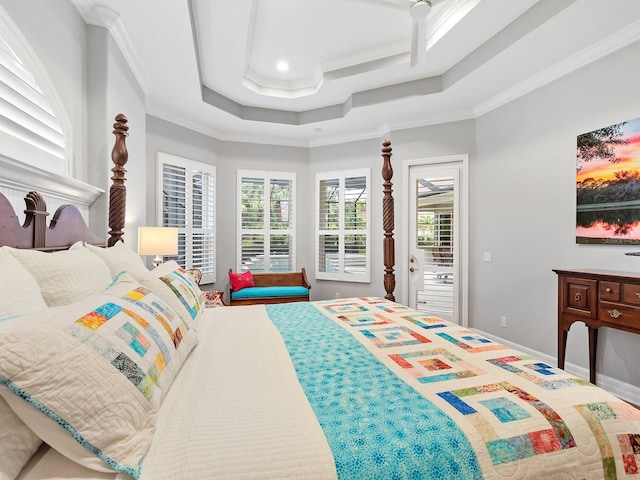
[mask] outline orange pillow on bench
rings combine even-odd
[[[229,272],[229,276],[231,284],[233,291],[238,291],[244,288],[251,287],[255,287],[253,276],[250,270],[242,273],[235,273]]]

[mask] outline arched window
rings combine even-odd
[[[49,101],[38,84],[34,75],[28,69],[11,47],[5,38],[0,35],[0,154],[21,162],[27,162],[32,166],[58,174],[66,174],[65,137],[59,121],[56,117]]]

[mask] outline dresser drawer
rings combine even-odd
[[[589,279],[568,277],[562,279],[563,285],[563,298],[561,299],[562,311],[570,314],[595,319],[597,316],[597,281]]]
[[[599,305],[599,320],[608,324],[615,328],[616,327],[626,329],[640,330],[640,306],[634,306],[601,301]]]
[[[621,298],[621,284],[617,282],[603,281],[599,281],[599,296],[600,300],[612,302],[619,302]]]
[[[629,304],[636,305],[640,306],[640,285],[634,284],[623,284],[622,289],[622,301]]]

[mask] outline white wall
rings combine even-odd
[[[111,160],[111,153],[115,139],[113,132],[114,117],[123,112],[128,118],[129,135],[126,140],[129,159],[125,167],[127,171],[126,220],[123,239],[126,245],[133,249],[137,249],[137,227],[146,224],[146,192],[147,186],[146,143],[146,119],[144,95],[123,56],[108,30],[102,27],[88,26],[88,90],[87,107],[88,126],[88,153],[86,161],[88,168],[88,179],[90,183],[106,190],[106,194],[102,196],[92,205],[90,227],[101,236],[108,237],[106,226],[108,222],[108,191],[111,184],[111,170],[114,166]]]
[[[640,116],[640,44],[635,44],[477,119],[477,156],[471,162],[471,281],[470,296],[471,326],[555,357],[557,333],[557,279],[552,268],[601,268],[637,272],[640,268],[640,258],[624,256],[624,252],[638,250],[638,247],[576,245],[575,240],[575,214],[576,135]],[[597,372],[640,387],[640,371],[637,367],[640,336],[604,328],[600,330]],[[588,368],[586,327],[579,323],[570,328],[566,361]],[[493,263],[483,263],[483,251],[492,251]],[[500,315],[508,316],[508,328],[500,328]]]

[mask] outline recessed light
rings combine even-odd
[[[276,68],[280,71],[286,71],[289,69],[289,65],[287,62],[281,61],[277,63]]]

